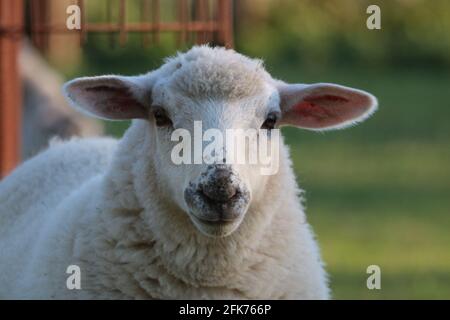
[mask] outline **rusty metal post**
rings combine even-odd
[[[127,40],[126,23],[126,19],[127,15],[126,10],[127,8],[125,0],[120,0],[119,3],[119,42],[121,46],[124,46]]]
[[[153,0],[152,3],[152,22],[154,26],[153,37],[153,44],[157,44],[159,43],[160,23],[160,5],[159,0]]]
[[[1,0],[0,3],[0,177],[7,175],[18,163],[20,159],[20,145],[21,137],[20,133],[21,113],[21,90],[18,61],[18,56],[20,48],[20,42],[23,25],[23,0]]]
[[[189,18],[188,15],[188,5],[187,0],[178,0],[178,20],[180,24],[180,31],[177,37],[177,46],[179,47],[186,44],[187,38],[187,26]]]
[[[218,0],[218,21],[219,27],[218,36],[218,40],[220,44],[228,48],[232,48],[234,44],[233,41],[233,0]]]
[[[141,0],[141,9],[140,7],[141,13],[141,18],[140,22],[144,24],[148,23],[149,22],[150,4],[149,0]],[[143,33],[141,37],[142,45],[144,47],[148,46],[149,42],[149,34],[147,33]]]
[[[41,50],[44,51],[48,48],[48,43],[49,39],[48,34],[44,33],[43,31],[48,23],[49,21],[48,9],[49,5],[48,0],[32,0],[34,1],[29,1],[31,22],[32,38],[34,45]]]
[[[196,8],[195,6],[196,12],[196,21],[203,22],[208,22],[209,20],[209,11],[208,0],[198,0],[195,2]],[[196,43],[199,44],[203,44],[208,42],[208,32],[206,31],[199,31],[197,32]]]
[[[78,0],[78,5],[80,9],[81,13],[80,26],[81,27],[80,32],[79,38],[80,44],[81,45],[85,44],[87,39],[86,32],[86,8],[84,0]]]

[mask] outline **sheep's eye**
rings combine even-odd
[[[154,110],[153,114],[155,118],[156,124],[159,127],[167,126],[171,126],[172,125],[172,121],[170,119],[167,115],[165,111],[161,108],[158,108]]]
[[[265,129],[269,130],[274,129],[275,126],[277,121],[277,115],[273,113],[269,113],[266,119],[263,124],[262,123],[261,129]]]

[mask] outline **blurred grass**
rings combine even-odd
[[[356,87],[372,92],[380,99],[380,110],[368,121],[356,127],[345,130],[325,133],[315,133],[291,128],[283,129],[286,140],[290,146],[295,169],[300,185],[306,192],[307,216],[317,235],[330,277],[333,297],[337,299],[450,299],[450,150],[448,141],[450,137],[450,75],[448,71],[392,70],[331,69],[300,72],[294,67],[267,67],[275,76],[293,82],[333,82]],[[382,275],[381,290],[368,290],[366,286],[366,268],[371,264],[380,265]],[[106,128],[110,134],[121,135],[128,123],[109,122]]]
[[[349,143],[332,144],[332,140],[318,144],[308,144],[292,149],[292,155],[301,186],[306,190],[308,219],[316,232],[330,276],[334,297],[346,299],[381,299],[450,298],[450,217],[449,213],[450,175],[450,150],[443,145],[418,144],[414,145],[397,143],[377,146]],[[380,265],[382,274],[382,290],[368,290],[366,286],[366,268],[371,264]]]

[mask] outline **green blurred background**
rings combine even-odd
[[[379,98],[379,111],[368,121],[356,127],[341,131],[316,133],[289,128],[283,131],[290,146],[299,183],[306,192],[307,215],[317,235],[330,276],[333,299],[450,299],[450,72],[450,0],[399,0],[395,1],[329,0],[235,0],[235,49],[241,53],[264,59],[267,69],[276,77],[292,82],[334,82],[367,90]],[[176,53],[174,35],[163,35],[158,47],[142,48],[139,37],[130,35],[126,47],[111,47],[107,35],[90,36],[78,64],[53,63],[68,77],[110,73],[137,74],[158,67],[164,57]],[[366,9],[371,3],[381,7],[382,30],[366,29]],[[381,290],[368,290],[366,286],[366,268],[373,264],[381,266]],[[102,11],[101,1],[88,1],[89,20],[101,19]],[[107,133],[120,137],[129,123],[107,123]],[[163,1],[163,17],[170,18],[174,1]],[[128,1],[130,19],[138,16],[138,2]]]

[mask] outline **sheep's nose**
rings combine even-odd
[[[210,175],[207,180],[202,184],[201,188],[201,192],[208,198],[212,200],[222,202],[226,202],[236,195],[238,188],[238,186],[233,177],[233,173],[229,170],[225,169],[216,169]]]

